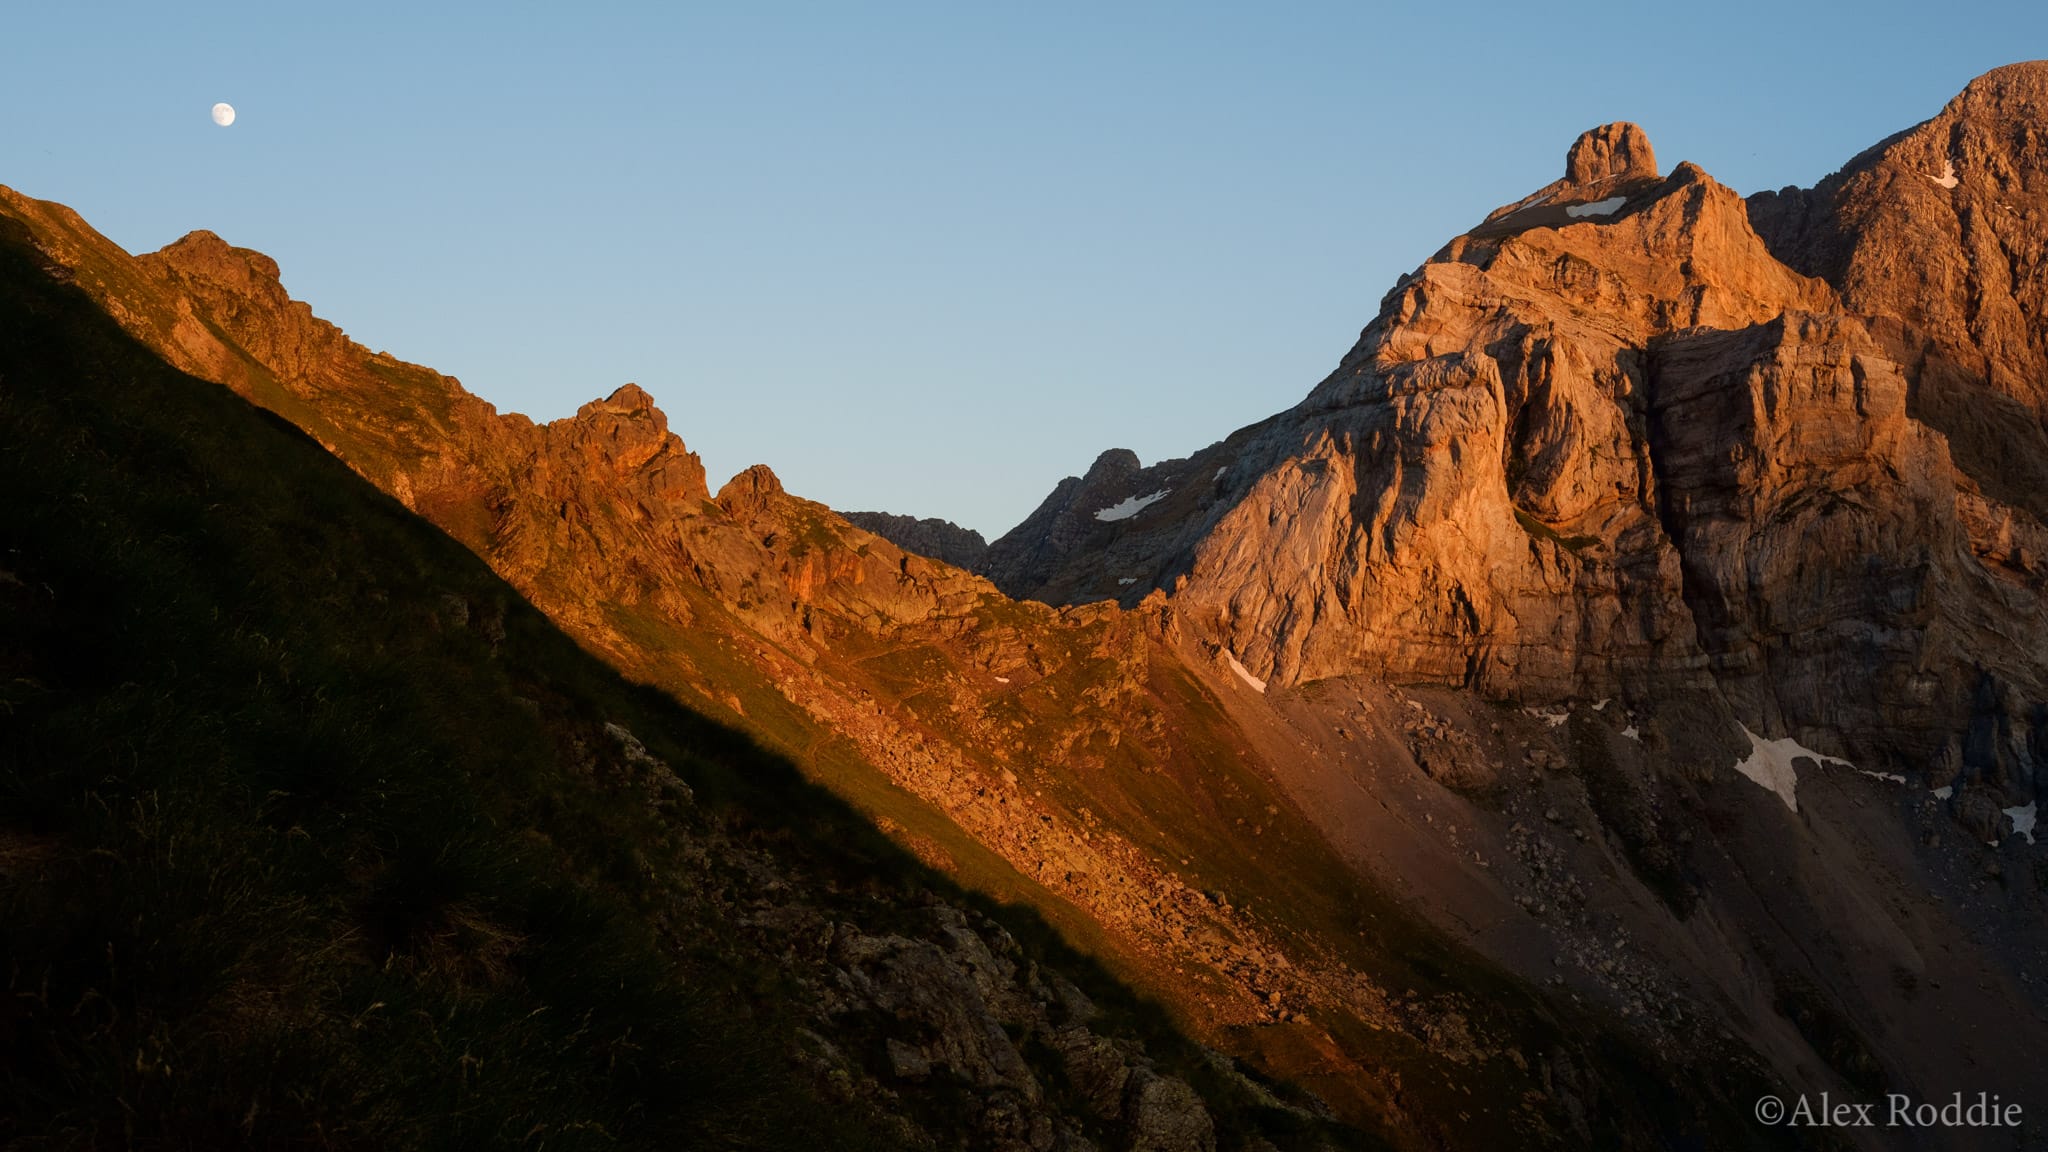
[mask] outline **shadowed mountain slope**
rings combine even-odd
[[[918,518],[881,512],[847,512],[842,514],[849,523],[887,539],[906,551],[936,559],[960,568],[972,570],[986,551],[986,542],[979,532],[936,518]]]
[[[578,647],[465,550],[354,475],[292,427],[214,385],[178,373],[107,320],[5,220],[0,222],[0,596],[0,946],[9,960],[0,1139],[7,1147],[248,1147],[1207,1148],[1272,1136],[1288,1147],[1370,1146],[1174,1034],[1162,1019],[1019,909],[1000,913],[927,870],[769,750],[618,674]]]

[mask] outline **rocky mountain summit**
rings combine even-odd
[[[1716,729],[1788,732],[1859,764],[1943,788],[1961,774],[2013,804],[2033,801],[2035,726],[2046,701],[2041,507],[2044,250],[2043,64],[2004,68],[1973,83],[1942,115],[1866,154],[1816,188],[1743,199],[1689,163],[1660,178],[1647,137],[1630,123],[1598,127],[1571,145],[1564,178],[1498,210],[1400,282],[1339,368],[1296,407],[1188,458],[1144,468],[1114,452],[992,547],[982,569],[1009,593],[1062,603],[1109,597],[1132,605],[1156,588],[1257,678],[1285,686],[1353,672],[1461,687],[1530,705],[1609,695],[1641,703],[1691,692],[1727,711]]]
[[[963,1099],[975,1146],[1039,1146],[1089,1132],[1135,1147],[1207,1147],[1181,1087],[1204,1098],[1218,1147],[1313,1146],[1334,1116],[1397,1148],[1759,1146],[1795,1140],[1750,1118],[1758,1092],[2029,1092],[2048,1079],[2048,1019],[2037,959],[2048,950],[2048,872],[2032,841],[2045,721],[2039,377],[2043,187],[2038,64],[1983,77],[1935,120],[1883,144],[1814,189],[1743,198],[1685,162],[1665,175],[1640,127],[1610,123],[1571,143],[1561,178],[1496,210],[1396,284],[1351,350],[1300,404],[1176,461],[1108,451],[966,569],[930,554],[964,542],[939,528],[834,514],[757,465],[716,489],[646,391],[629,384],[548,425],[496,411],[445,376],[357,346],[284,292],[274,262],[205,233],[131,257],[61,207],[0,191],[26,252],[166,361],[278,415],[474,553],[590,654],[796,762],[928,866],[999,901],[1028,908],[1232,1062],[1215,1078],[1071,1031],[1087,1015],[956,904],[850,929],[797,879],[761,878],[748,927],[804,992],[827,1046],[792,1052],[862,1100]]]

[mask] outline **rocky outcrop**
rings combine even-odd
[[[1646,134],[1638,125],[1626,122],[1616,122],[1591,130],[1580,137],[1567,154],[1565,182],[1582,187],[1596,186],[1605,181],[1657,177],[1659,173],[1653,150]]]
[[[1160,1073],[1141,1045],[1091,1030],[1096,1011],[1086,996],[1063,978],[1023,963],[1021,949],[1002,927],[939,903],[929,910],[929,936],[866,935],[848,926],[815,926],[830,942],[823,951],[833,977],[828,1012],[833,1018],[889,1020],[880,1048],[881,1080],[905,1087],[950,1077],[973,1089],[977,1097],[962,1119],[976,1146],[1046,1152],[1096,1148],[1089,1130],[1113,1147],[1150,1152],[1215,1152],[1214,1122],[1200,1095],[1180,1078]],[[1041,1078],[1053,1069],[1032,1067],[1019,1045],[1057,1052],[1064,1084],[1046,1084]],[[1064,1115],[1048,1101],[1054,1091],[1079,1098],[1079,1116]]]
[[[975,570],[987,549],[987,543],[980,533],[937,518],[922,518],[871,511],[867,512],[846,512],[841,514],[849,523],[888,540],[904,550],[944,562],[966,570]]]

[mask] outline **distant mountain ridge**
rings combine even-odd
[[[857,512],[840,513],[849,523],[883,537],[905,550],[936,559],[963,569],[973,570],[986,552],[987,544],[981,533],[938,518],[919,518],[882,512]]]

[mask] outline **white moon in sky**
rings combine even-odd
[[[214,104],[211,110],[212,120],[218,125],[224,127],[230,126],[234,122],[236,115],[235,109],[228,103],[223,102]]]

